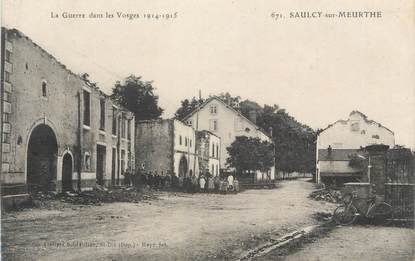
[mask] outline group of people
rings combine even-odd
[[[239,181],[231,175],[221,179],[219,176],[214,176],[209,173],[202,174],[198,177],[191,174],[187,176],[178,176],[168,173],[159,175],[158,173],[139,171],[135,173],[127,171],[124,174],[124,185],[129,186],[142,187],[146,186],[153,189],[168,190],[176,190],[191,193],[201,192],[210,193],[218,193],[239,192]]]

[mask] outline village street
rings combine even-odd
[[[277,189],[267,190],[248,190],[235,195],[167,193],[161,192],[158,200],[137,203],[110,203],[99,206],[83,206],[71,205],[51,210],[36,209],[3,214],[2,248],[3,260],[168,260],[235,260],[248,251],[274,238],[304,227],[318,223],[312,215],[319,212],[333,212],[334,204],[307,198],[315,185],[306,179],[280,182]],[[354,226],[334,229],[325,236],[290,252],[289,260],[308,260],[308,256],[314,260],[359,260],[359,256],[347,259],[348,249],[361,248],[374,238],[382,238],[382,242],[374,245],[366,251],[355,251],[356,254],[364,252],[369,257],[383,247],[388,247],[390,253],[397,253],[405,257],[411,257],[411,237],[413,240],[413,229],[385,228]],[[272,252],[256,260],[271,260],[283,258],[279,253]],[[400,245],[392,242],[407,242]],[[332,251],[333,247],[339,250]]]
[[[180,194],[161,193],[159,200],[137,203],[112,203],[101,206],[76,206],[55,210],[27,210],[19,212],[7,213],[3,216],[3,256],[4,260],[116,260],[155,260],[236,259],[243,252],[269,239],[301,227],[316,223],[311,214],[321,211],[327,212],[332,211],[334,204],[314,201],[306,198],[315,185],[307,180],[281,182],[277,189],[269,190],[249,190],[235,195],[201,194]],[[93,243],[101,246],[84,246]],[[75,246],[83,243],[84,247]]]

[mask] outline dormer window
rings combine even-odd
[[[47,83],[46,81],[42,81],[42,88],[41,86],[42,90],[42,95],[43,97],[47,97]]]

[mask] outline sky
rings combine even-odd
[[[200,88],[203,97],[224,92],[264,104],[277,104],[285,109],[299,121],[315,128],[323,128],[339,119],[347,119],[351,110],[358,110],[395,132],[396,143],[415,148],[415,33],[415,7],[413,1],[340,1],[326,0],[314,1],[218,0],[196,1],[187,0],[111,1],[48,0],[2,0],[2,25],[20,30],[77,74],[88,73],[104,92],[110,93],[113,84],[131,74],[139,75],[145,80],[152,81],[160,98],[160,106],[165,109],[164,118],[172,117],[182,99],[197,96]],[[346,11],[382,11],[382,17],[369,19],[325,18],[289,18],[289,13],[301,11],[331,13]],[[115,18],[94,18],[76,19],[62,18],[63,12],[89,15],[91,13],[113,13]],[[143,19],[142,14],[169,14],[177,17],[173,19]],[[116,17],[117,12],[141,14],[141,18],[130,20]],[[271,17],[272,12],[284,14],[284,18],[276,20]],[[61,17],[51,18],[51,12]]]

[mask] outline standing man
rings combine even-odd
[[[200,190],[201,192],[205,192],[206,179],[205,178],[203,175],[201,175],[199,180]]]
[[[233,175],[229,175],[227,180],[228,182],[228,189],[229,191],[233,191],[234,187],[234,179]]]

